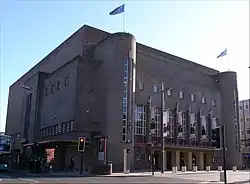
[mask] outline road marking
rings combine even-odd
[[[205,182],[201,182],[198,184],[204,184],[215,183],[219,184],[217,183],[223,183],[219,181],[203,181]]]
[[[26,181],[36,183],[41,183],[39,181],[30,179],[18,178],[20,180],[24,181],[28,182]]]

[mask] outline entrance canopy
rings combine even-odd
[[[49,140],[45,141],[39,141],[36,143],[40,144],[55,143],[68,143],[66,142],[71,143],[77,143],[77,140]],[[35,144],[33,143],[27,143],[22,145],[25,147],[32,146]]]

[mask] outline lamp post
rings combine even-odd
[[[222,128],[222,132],[223,140],[222,138],[223,150],[223,163],[224,177],[224,183],[227,184],[227,177],[226,164],[227,166],[226,161],[226,150],[225,135],[225,125],[223,125]]]
[[[39,91],[37,89],[24,85],[20,85],[20,87],[28,91],[29,93],[29,104],[26,104],[30,106],[28,107],[30,111],[31,105],[32,91],[35,91],[37,93],[36,96],[36,105],[35,114],[35,118],[33,132],[33,139],[35,140],[33,140],[36,144],[37,140],[36,135],[37,137],[36,129],[37,125],[36,127],[38,115],[38,106],[39,108],[38,104],[39,100],[38,94],[39,96]],[[36,157],[38,154],[37,152]],[[29,117],[28,118],[29,120]]]
[[[164,147],[164,135],[163,137],[164,131],[164,127],[163,123],[164,123],[163,117],[164,119],[165,103],[165,92],[171,89],[172,88],[166,88],[165,90],[164,83],[162,80],[161,85],[161,116],[160,120],[161,118],[160,127],[160,132],[161,148],[161,173],[164,173],[164,159],[165,161],[164,156],[165,152]],[[151,96],[148,97],[148,98],[150,101],[150,106],[152,105],[151,102]]]
[[[160,123],[161,127],[160,129],[161,137],[161,153],[162,151],[161,158],[161,173],[164,173],[164,166],[165,158],[164,139],[164,127],[163,123],[164,125],[164,121],[163,117],[164,119],[165,103],[165,92],[169,90],[171,90],[171,88],[166,88],[165,90],[164,86],[164,82],[162,80],[161,87],[161,125]]]

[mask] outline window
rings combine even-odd
[[[216,100],[212,100],[212,106],[216,106]]]
[[[161,124],[160,120],[161,116],[161,112],[160,108],[156,107],[152,108],[154,120],[154,122],[156,126],[155,125],[156,133],[155,131],[156,134],[152,136],[154,136],[160,137],[160,122]]]
[[[153,91],[154,93],[158,93],[158,89],[157,85],[154,85],[153,87]]]
[[[71,120],[70,131],[73,131],[74,129],[74,122],[72,121]]]
[[[168,138],[173,138],[174,134],[174,124],[175,120],[174,115],[174,111],[170,109],[168,109],[167,112],[167,120],[166,133]]]
[[[59,91],[60,87],[60,81],[58,81],[57,84],[57,88]]]
[[[183,99],[184,97],[184,92],[182,91],[180,91],[180,99]]]
[[[62,126],[62,133],[65,133],[66,129],[65,123],[63,123]]]
[[[201,131],[202,139],[207,139],[207,120],[205,116],[201,116]]]
[[[141,82],[139,84],[139,89],[142,90],[144,89],[144,84],[145,83]]]
[[[68,86],[69,81],[68,77],[69,76],[65,77],[64,84],[66,86]]]
[[[58,133],[58,125],[56,125],[55,128],[55,135],[59,134]]]
[[[55,85],[52,85],[51,88],[51,93],[55,92],[54,91]]]
[[[168,89],[167,91],[167,95],[170,96],[172,96],[172,89]]]
[[[43,132],[41,128],[40,130],[40,137],[44,136],[43,135]]]
[[[58,134],[61,134],[61,124],[59,124],[58,127]]]
[[[191,101],[194,102],[195,100],[195,95],[193,94],[191,94]]]
[[[66,132],[69,132],[70,128],[70,122],[67,122],[66,125]]]
[[[55,134],[55,126],[52,126],[51,129],[51,135],[54,136]]]
[[[177,137],[183,139],[184,139],[186,131],[185,127],[186,125],[186,120],[185,113],[183,112],[178,112],[177,121],[178,119],[178,126],[177,124],[178,128],[177,129],[178,133]]]
[[[204,105],[206,102],[206,101],[205,97],[204,98],[203,96],[201,101]]]
[[[245,106],[245,107],[247,110],[249,106],[248,105],[247,103]]]
[[[242,106],[240,106],[241,111],[242,110]]]
[[[146,135],[146,130],[147,126],[146,121],[146,107],[142,105],[137,105],[135,109],[135,135]]]
[[[48,128],[45,128],[45,136],[48,136]]]
[[[246,117],[245,120],[246,118],[246,122],[250,122],[250,117]]]
[[[45,88],[45,96],[49,95],[48,94],[48,90],[49,89]]]
[[[250,129],[248,129],[246,130],[247,134],[250,134]]]
[[[127,110],[128,106],[127,107],[128,88],[127,84],[128,80],[128,58],[125,58],[124,63],[124,83],[123,100],[123,119],[122,119],[123,121],[122,128],[123,126],[122,131],[122,141],[125,142],[127,141],[128,126],[127,117],[127,112],[128,114]]]

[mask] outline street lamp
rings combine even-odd
[[[226,164],[227,166],[226,161],[226,150],[225,135],[225,125],[223,125],[222,128],[222,132],[223,140],[222,138],[223,150],[223,163],[224,177],[224,183],[227,184],[227,177]]]
[[[164,105],[165,107],[165,97],[164,95],[166,91],[171,90],[171,88],[166,88],[165,90],[164,86],[164,82],[162,80],[161,85],[161,114],[160,131],[161,147],[161,173],[164,173],[164,152],[165,154],[164,145],[164,124],[163,126],[164,121],[163,118],[165,109]],[[151,107],[151,96],[149,96],[148,99],[150,104],[149,104]],[[152,144],[151,141],[150,143]],[[151,119],[150,120],[151,122]]]
[[[31,89],[32,91],[32,88],[28,86],[22,85],[19,86],[22,88],[30,91]]]
[[[164,145],[164,127],[163,123],[164,123],[163,117],[164,119],[165,103],[165,91],[171,90],[171,88],[166,88],[165,90],[164,86],[164,82],[162,80],[161,87],[161,126],[160,130],[161,136],[161,149],[162,153],[161,158],[161,173],[164,173],[164,163],[165,161],[164,156],[165,152]]]
[[[39,90],[25,85],[18,85],[22,88],[28,91],[29,92],[28,96],[29,100],[29,104],[25,104],[30,106],[28,107],[30,111],[31,105],[32,91],[35,91],[36,93],[36,101],[35,116],[34,126],[33,135],[33,139],[35,139],[34,141],[36,141],[36,136],[37,136],[36,130],[38,119],[38,111],[39,105],[38,107],[39,97]]]

